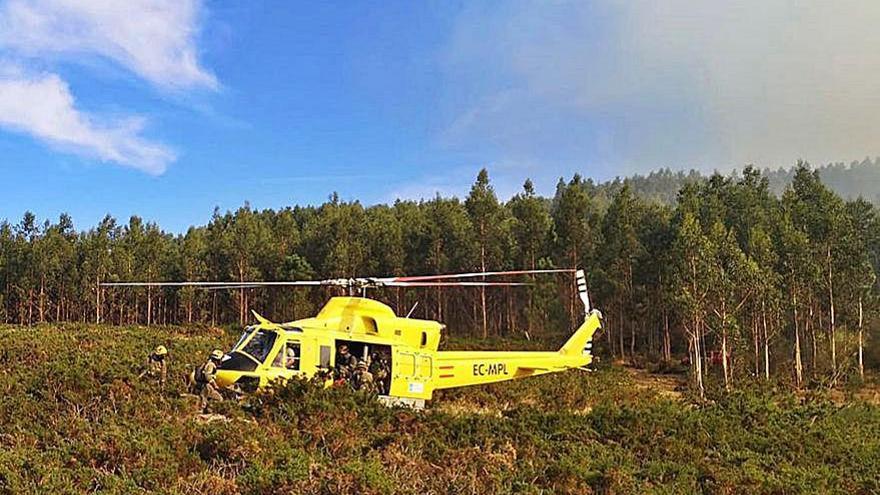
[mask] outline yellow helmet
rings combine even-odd
[[[154,353],[158,356],[163,356],[167,354],[168,352],[167,348],[163,345],[159,345],[155,348]]]
[[[210,355],[211,359],[218,360],[222,359],[223,355],[223,352],[216,349],[212,351]]]

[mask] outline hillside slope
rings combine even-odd
[[[625,182],[629,184],[635,194],[644,199],[672,206],[676,201],[678,192],[685,184],[704,180],[710,175],[694,170],[685,171],[662,168],[646,174],[638,174],[600,183],[596,187],[598,194],[604,198],[610,198]],[[866,158],[860,162],[856,161],[846,164],[841,162],[812,167],[819,172],[821,179],[831,190],[845,199],[852,200],[862,198],[880,206],[880,157],[873,159]],[[791,183],[797,168],[794,166],[785,168],[781,167],[774,169],[764,168],[760,171],[768,180],[771,191],[779,197]],[[742,167],[733,173],[741,175]]]

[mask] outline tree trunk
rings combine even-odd
[[[833,290],[833,275],[831,261],[831,251],[829,246],[827,255],[828,263],[828,288],[830,327],[830,338],[832,365],[833,377],[832,383],[836,381],[837,369],[836,336],[836,321]]]
[[[721,315],[722,343],[721,356],[723,373],[725,385],[725,390],[729,392],[730,390],[730,373],[728,361],[728,336],[726,324],[726,305],[724,301],[722,301]]]
[[[669,323],[669,317],[668,310],[664,308],[664,358],[666,362],[671,362],[671,341]]]
[[[41,275],[39,298],[39,322],[44,324],[45,320],[44,315],[45,291],[45,277]]]
[[[752,319],[753,342],[754,350],[754,360],[755,372],[754,376],[757,378],[760,374],[760,341],[757,318],[753,314]]]
[[[488,337],[487,306],[485,285],[481,289],[481,301],[482,323],[482,331],[484,339]],[[481,271],[486,272],[485,233],[485,226],[482,222],[480,226],[481,242]],[[481,277],[484,282],[486,277]]]
[[[634,322],[631,322],[630,327],[630,361],[634,364],[636,360],[635,357],[635,351],[636,335],[635,328],[636,326]]]
[[[243,326],[245,322],[244,320],[245,292],[243,287],[239,289],[239,325]],[[239,278],[239,282],[242,283],[244,282],[244,269],[243,262],[239,260],[238,266]]]
[[[795,339],[794,348],[796,385],[798,389],[802,386],[803,376],[800,344],[799,325],[797,298],[795,292],[791,295],[793,299]]]
[[[769,354],[769,338],[767,321],[766,312],[766,306],[764,301],[762,301],[762,317],[763,333],[764,355],[764,372],[765,380],[769,381],[770,377]]]
[[[693,363],[697,387],[700,395],[700,399],[703,399],[705,395],[703,380],[703,371],[702,354],[700,340],[701,340],[699,335],[701,331],[699,321],[695,320],[694,323],[693,344],[694,354],[694,359]]]
[[[818,347],[816,331],[816,326],[814,319],[814,310],[812,297],[810,297],[809,313],[806,325],[808,328],[808,333],[810,334],[811,346],[811,373],[815,374],[815,371],[817,367],[818,353]]]
[[[860,378],[864,381],[864,370],[863,351],[864,347],[863,334],[863,308],[862,297],[860,294],[858,305],[859,309],[858,326],[858,361]]]
[[[605,331],[603,333],[607,339],[609,348],[612,358],[612,360],[616,360],[616,354],[617,354],[615,341],[613,332],[615,328],[616,322],[613,318],[614,318],[614,313],[610,311],[607,318],[607,325],[603,325]]]
[[[101,318],[100,305],[101,307],[101,295],[100,274],[96,279],[96,306],[95,304],[96,315],[95,320],[96,324],[100,324]]]

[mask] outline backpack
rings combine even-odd
[[[195,379],[197,383],[203,384],[208,382],[206,376],[205,369],[209,363],[205,363],[197,368],[195,374]]]

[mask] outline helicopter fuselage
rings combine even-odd
[[[245,390],[252,390],[295,377],[327,377],[336,364],[338,349],[344,343],[357,360],[381,360],[389,367],[385,393],[391,400],[418,406],[431,399],[435,390],[510,380],[586,366],[592,361],[591,338],[601,324],[599,311],[592,311],[563,347],[557,351],[536,352],[522,351],[438,351],[443,325],[436,321],[399,317],[387,305],[372,299],[356,297],[333,297],[315,317],[279,324],[258,316],[259,323],[248,328],[220,365],[216,380],[220,386],[237,386]],[[328,378],[323,380],[328,386],[333,382]]]

